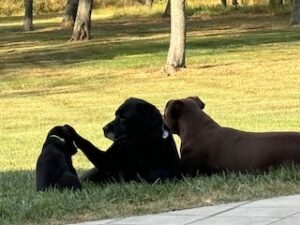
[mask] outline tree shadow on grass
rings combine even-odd
[[[71,31],[59,30],[38,31],[26,34],[20,33],[14,36],[4,37],[1,42],[0,47],[12,49],[7,54],[5,59],[0,60],[0,70],[3,69],[17,66],[26,67],[36,66],[40,67],[63,66],[92,61],[99,63],[103,60],[113,60],[118,57],[148,54],[156,55],[162,53],[167,53],[169,42],[168,34],[169,32],[169,25],[168,21],[160,19],[151,21],[147,20],[133,21],[110,21],[102,22],[96,21],[92,33],[94,39],[88,42],[67,43],[66,41]],[[192,18],[189,22],[188,32],[199,32],[187,38],[187,50],[213,50],[217,53],[224,50],[237,51],[241,48],[249,46],[258,46],[273,43],[286,43],[299,41],[300,37],[300,33],[296,30],[290,29],[272,29],[272,22],[277,23],[286,17],[279,17],[267,22],[264,21],[269,17],[264,17],[254,18],[250,25],[242,31],[236,30],[235,27],[245,23],[249,23],[249,18],[241,17],[233,18],[229,17],[224,19],[218,18],[204,21],[200,19]],[[214,34],[213,30],[222,30]],[[25,49],[17,50],[25,45]]]

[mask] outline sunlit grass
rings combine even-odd
[[[235,15],[204,17],[190,17],[188,21],[187,56],[187,68],[174,76],[167,76],[160,71],[166,60],[169,38],[169,22],[159,17],[129,19],[110,19],[95,15],[92,27],[93,38],[90,42],[74,43],[67,42],[71,31],[58,29],[60,17],[36,19],[36,28],[34,32],[23,33],[15,22],[11,25],[8,19],[0,23],[0,74],[0,161],[0,224],[29,223],[33,224],[50,223],[56,224],[60,221],[71,221],[95,219],[169,210],[216,203],[265,197],[277,195],[300,193],[299,184],[299,170],[295,168],[275,171],[268,175],[221,175],[153,186],[145,184],[97,185],[84,184],[84,191],[78,194],[51,192],[44,194],[36,194],[34,188],[34,175],[35,163],[48,130],[58,124],[71,124],[84,136],[104,150],[111,144],[102,134],[102,127],[113,118],[115,109],[127,98],[131,96],[140,97],[154,104],[162,111],[168,99],[197,95],[206,103],[206,112],[219,123],[223,125],[251,131],[300,130],[300,36],[299,29],[288,27],[289,16],[273,16],[261,14],[257,16],[235,14]],[[74,163],[81,173],[92,166],[81,152],[74,157]]]

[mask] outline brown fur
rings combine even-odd
[[[178,134],[181,139],[181,163],[184,174],[194,175],[198,173],[209,173],[221,170],[227,170],[236,172],[255,171],[265,171],[270,168],[285,164],[300,163],[300,132],[264,132],[260,133],[240,131],[232,128],[222,127],[218,124],[203,111],[204,103],[197,97],[188,97],[188,98],[177,100],[170,100],[166,105],[164,117],[165,121],[173,133]]]

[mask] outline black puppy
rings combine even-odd
[[[47,188],[52,187],[60,189],[64,189],[64,188],[76,190],[77,189],[81,189],[81,185],[78,178],[76,171],[72,164],[71,156],[77,152],[77,149],[72,139],[69,138],[63,131],[62,126],[57,126],[52,128],[48,134],[45,142],[43,146],[42,151],[38,159],[36,167],[36,187],[37,191],[45,191]]]
[[[143,100],[135,98],[129,98],[118,108],[115,114],[115,119],[103,128],[105,136],[115,142],[107,151],[101,151],[91,143],[79,135],[72,127],[65,125],[64,129],[74,140],[77,146],[82,150],[89,160],[93,163],[96,168],[91,170],[83,176],[82,180],[88,180],[97,182],[101,182],[111,180],[117,181],[144,180],[150,182],[178,177],[180,172],[179,165],[179,158],[175,143],[169,130],[162,120],[162,116],[157,108],[153,105]]]

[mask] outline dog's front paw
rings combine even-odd
[[[63,130],[64,134],[72,139],[76,138],[78,135],[74,128],[71,126],[67,124],[63,126]]]

